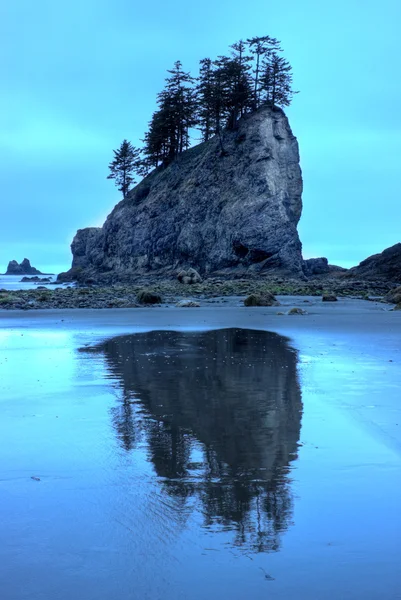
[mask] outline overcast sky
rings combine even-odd
[[[401,92],[400,69],[401,45],[401,4],[400,0],[273,1],[203,0],[199,2],[178,0],[145,2],[133,0],[71,0],[62,3],[51,0],[3,0],[0,9],[2,87],[0,97],[0,272],[4,271],[9,260],[27,257],[40,269],[59,271],[71,266],[70,243],[77,228],[100,225],[120,198],[112,181],[105,179],[112,152],[125,137],[138,146],[155,106],[156,93],[163,87],[166,72],[178,58],[195,75],[199,59],[226,53],[229,45],[238,39],[267,34],[279,38],[294,71],[294,85],[301,92],[287,111],[293,131],[299,142],[304,182],[303,213],[299,229],[305,257],[328,256],[330,263],[349,266],[401,240],[400,166],[401,162]]]

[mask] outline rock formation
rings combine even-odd
[[[27,276],[24,276],[20,281],[20,282],[27,283],[47,283],[51,282],[51,278],[49,277],[41,277],[43,278],[36,276],[31,277]]]
[[[25,257],[20,264],[15,260],[10,261],[7,268],[5,275],[44,275],[39,270],[31,266],[30,261]]]
[[[303,268],[304,272],[307,277],[311,277],[323,275],[331,275],[334,273],[344,273],[348,270],[339,266],[329,264],[328,259],[324,257],[314,258],[304,260],[303,264]]]
[[[347,276],[357,279],[381,279],[397,283],[401,283],[401,243],[398,243],[393,246],[386,249],[382,252],[371,256],[361,262],[358,266],[353,268],[348,271]]]
[[[195,269],[191,268],[186,271],[184,270],[180,271],[177,275],[177,278],[180,283],[187,284],[192,284],[201,283],[202,279],[198,272]]]
[[[255,113],[240,120],[237,131],[226,131],[220,140],[218,136],[185,152],[165,169],[158,168],[131,191],[126,199],[117,204],[101,228],[79,229],[72,243],[73,262],[70,277],[82,270],[89,276],[102,276],[111,280],[122,279],[151,271],[155,274],[175,274],[182,269],[195,268],[202,275],[212,273],[280,273],[295,276],[303,275],[303,262],[297,228],[302,208],[302,181],[297,141],[282,110],[264,107]]]
[[[309,276],[327,274],[329,273],[329,268],[328,259],[324,257],[314,258],[304,260],[304,271],[305,275]]]
[[[395,304],[401,304],[401,286],[399,286],[394,289],[390,290],[384,297],[384,301]]]

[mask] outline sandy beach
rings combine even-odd
[[[326,304],[316,297],[279,297],[280,307],[244,308],[236,297],[223,304],[189,308],[168,307],[94,310],[0,311],[1,494],[8,517],[3,529],[1,551],[3,593],[7,600],[39,599],[68,600],[72,597],[101,600],[122,596],[133,598],[256,598],[383,599],[397,599],[401,583],[398,564],[401,548],[400,488],[401,464],[401,313],[382,303],[344,299]],[[276,314],[297,306],[309,312],[303,315]]]
[[[280,306],[247,308],[243,306],[243,299],[234,297],[214,299],[212,304],[205,304],[196,308],[180,308],[173,305],[130,309],[55,309],[28,311],[0,310],[0,329],[53,329],[85,332],[89,339],[93,335],[111,335],[121,332],[127,333],[155,329],[176,329],[181,330],[241,327],[274,331],[295,339],[302,335],[332,335],[347,338],[350,345],[363,343],[367,336],[372,341],[367,344],[379,352],[393,347],[399,351],[399,341],[401,333],[401,311],[393,311],[391,305],[385,303],[343,298],[334,303],[323,303],[319,297],[307,296],[277,296]],[[308,314],[291,316],[286,313],[295,306],[303,310]],[[380,340],[379,347],[374,343]]]

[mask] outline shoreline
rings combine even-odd
[[[375,301],[381,300],[391,290],[397,287],[397,284],[388,282],[350,281],[335,279],[318,279],[303,281],[276,278],[271,280],[257,280],[249,279],[231,280],[211,279],[195,284],[183,284],[176,281],[142,281],[135,284],[104,286],[78,286],[49,288],[41,286],[31,289],[10,290],[0,289],[0,310],[16,310],[35,311],[45,309],[116,309],[137,308],[145,305],[140,298],[141,293],[148,291],[159,296],[158,305],[173,305],[182,300],[192,300],[204,306],[217,303],[239,304],[248,296],[254,294],[261,295],[272,294],[278,298],[289,298],[296,297],[298,302],[305,297],[321,300],[324,294],[334,295],[341,299],[361,299]]]
[[[244,307],[241,297],[231,297],[223,304],[212,304],[189,308],[182,308],[165,304],[156,306],[131,308],[79,308],[23,310],[0,310],[0,328],[33,328],[66,327],[81,330],[99,328],[108,330],[141,331],[152,329],[210,329],[232,327],[239,327],[269,330],[278,332],[305,331],[350,332],[370,335],[376,333],[399,337],[401,333],[401,311],[392,311],[391,305],[380,302],[346,298],[339,298],[337,302],[324,303],[320,298],[306,296],[277,296],[280,306],[262,307]],[[291,315],[287,314],[291,308],[301,308],[307,314]]]

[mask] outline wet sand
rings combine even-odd
[[[5,519],[0,548],[2,596],[8,600],[139,598],[247,598],[391,600],[400,597],[401,513],[401,312],[391,312],[386,304],[352,300],[324,304],[316,298],[282,297],[282,307],[244,308],[237,300],[199,308],[158,308],[18,312],[0,311],[0,491]],[[298,305],[310,314],[300,316],[276,315]]]
[[[344,330],[362,334],[370,334],[384,329],[383,333],[400,332],[397,328],[401,326],[401,311],[391,311],[392,305],[380,302],[343,298],[339,298],[337,302],[322,302],[320,297],[310,296],[277,296],[281,306],[247,308],[243,306],[243,298],[232,297],[201,301],[201,307],[192,309],[175,307],[174,305],[164,305],[157,307],[105,309],[53,309],[29,311],[9,310],[0,310],[0,327],[5,328],[17,326],[47,328],[64,323],[63,327],[90,329],[94,327],[98,328],[131,330],[160,328],[165,329],[177,327],[188,328],[202,328],[251,325],[258,329],[272,328],[276,331],[285,331],[310,329],[314,331],[323,330]],[[294,307],[300,307],[308,313],[300,318],[296,316],[288,320],[288,315],[277,315]]]

